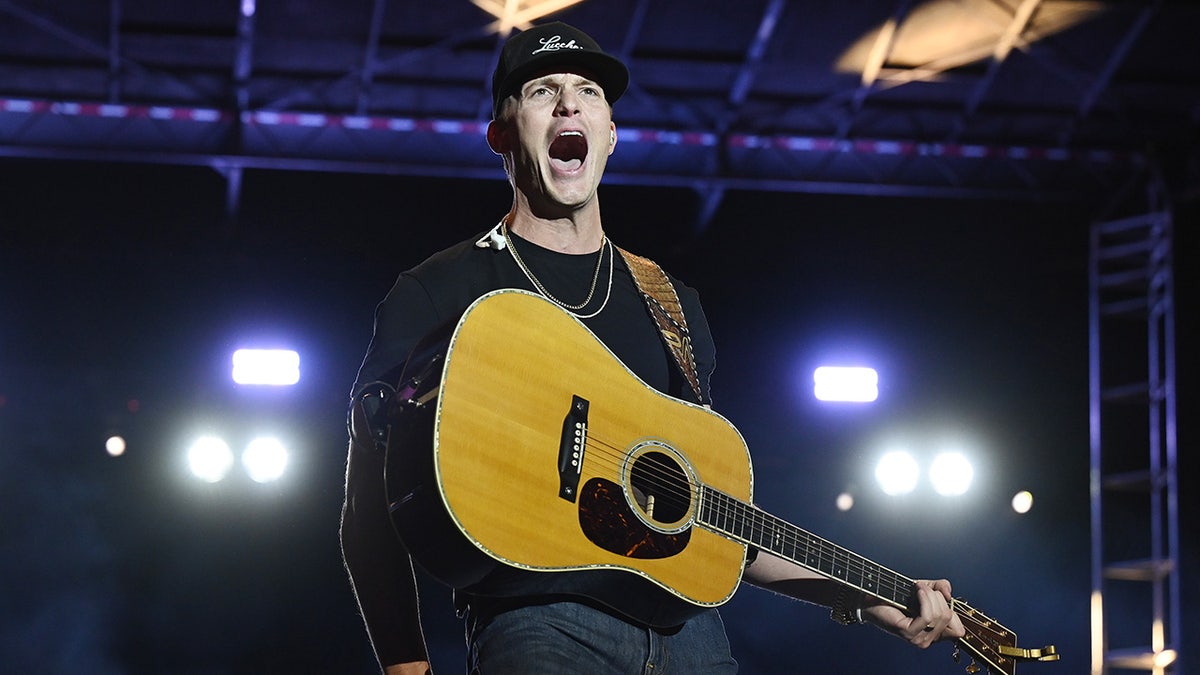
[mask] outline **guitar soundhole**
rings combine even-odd
[[[690,485],[686,474],[672,456],[660,451],[648,451],[634,459],[629,476],[629,483],[633,498],[641,514],[649,524],[671,529],[677,526],[688,517],[691,503]]]
[[[588,539],[605,550],[627,557],[647,559],[665,558],[681,553],[690,541],[692,506],[691,482],[680,457],[661,441],[643,440],[626,455],[620,484],[598,477],[590,479],[582,489],[579,502],[579,519],[582,530]]]

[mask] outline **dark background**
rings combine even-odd
[[[490,228],[507,209],[512,193],[478,133],[374,132],[237,124],[239,113],[284,110],[481,123],[495,37],[480,37],[487,15],[469,3],[299,3],[259,5],[244,98],[237,98],[237,4],[0,2],[0,101],[102,101],[227,111],[215,126],[0,109],[0,671],[27,673],[370,673],[376,668],[341,563],[337,532],[343,480],[345,399],[370,336],[372,311],[398,273],[437,250]],[[950,577],[957,593],[1017,632],[1022,646],[1058,645],[1061,663],[1021,665],[1019,672],[1073,675],[1089,668],[1088,243],[1092,223],[1166,208],[1174,218],[1185,638],[1197,628],[1196,418],[1197,187],[1198,11],[1191,3],[1102,3],[1110,12],[1017,52],[995,73],[983,60],[948,69],[938,81],[876,91],[856,105],[857,73],[831,73],[832,56],[890,15],[939,3],[590,2],[555,16],[579,24],[631,61],[636,86],[615,111],[622,137],[601,195],[606,230],[615,243],[656,260],[700,291],[718,347],[715,406],[742,431],[755,457],[757,503],[782,517],[911,577]],[[744,587],[722,612],[743,673],[960,673],[947,644],[923,653],[870,628],[835,626],[824,611]],[[920,494],[892,501],[874,493],[870,466],[882,443],[896,437],[928,452],[955,438],[969,445],[978,467],[975,490],[958,500]],[[189,478],[182,456],[194,432],[215,426],[235,441],[262,427],[281,429],[294,451],[285,480],[262,487],[237,474],[210,486]],[[745,150],[730,133],[787,137],[1113,152],[1106,161],[899,157],[848,146],[832,151]],[[291,346],[302,354],[302,382],[282,392],[239,388],[228,379],[229,352],[256,340]],[[881,399],[870,406],[822,406],[810,397],[812,367],[841,358],[867,359],[881,372]],[[425,618],[437,673],[461,671],[461,631],[444,588],[424,585]],[[371,7],[382,7],[379,70],[365,110],[354,107]],[[637,129],[718,134],[715,147],[634,137]],[[1008,502],[1019,488],[1034,492],[1033,511],[1017,517]],[[126,455],[109,458],[102,445],[111,432],[128,438]],[[755,61],[755,30],[772,15],[778,23]],[[853,511],[837,512],[833,499],[846,488],[859,495]],[[124,55],[114,96],[106,48]],[[1196,653],[1185,643],[1181,672],[1200,671]],[[746,70],[755,77],[744,100],[732,84]],[[899,48],[888,69],[911,68]],[[1136,373],[1142,357],[1132,349],[1124,364]],[[1135,601],[1131,622],[1150,622]],[[1147,525],[1130,515],[1131,534]]]
[[[248,179],[242,234],[218,247],[205,232],[219,214],[220,186],[205,170],[27,163],[5,165],[11,199],[3,260],[3,393],[4,652],[41,672],[65,672],[81,661],[94,673],[370,672],[370,656],[340,564],[336,533],[344,456],[343,400],[371,331],[371,312],[397,272],[444,245],[486,228],[507,205],[507,184],[263,172]],[[697,239],[675,236],[694,200],[672,190],[602,188],[607,226],[614,241],[657,258],[700,290],[719,348],[716,407],[742,430],[756,458],[757,499],[766,509],[908,575],[950,577],[962,595],[1018,632],[1025,646],[1058,645],[1064,661],[1021,669],[1084,673],[1088,650],[1087,219],[1079,206],[750,194],[731,194],[711,230]],[[733,645],[747,672],[794,672],[802,661],[818,672],[954,672],[947,647],[920,654],[872,629],[835,627],[822,612],[746,588],[724,611]],[[922,443],[956,431],[972,440],[981,472],[969,499],[913,497],[891,504],[867,490],[877,440],[897,433]],[[276,424],[294,441],[294,464],[283,482],[260,487],[237,475],[213,487],[188,480],[182,460],[187,431],[207,418]],[[228,352],[250,336],[279,335],[302,353],[304,377],[293,390],[264,393],[242,390],[226,380]],[[846,409],[818,405],[807,395],[806,378],[820,358],[846,348],[872,357],[884,384],[877,404]],[[425,596],[436,663],[451,673],[458,668],[460,635],[444,590],[430,586]],[[1191,326],[1184,320],[1180,333],[1180,446],[1189,444],[1196,405]],[[1195,599],[1195,505],[1190,477],[1183,482],[1186,599]],[[1179,315],[1195,304],[1193,273],[1179,264]],[[119,459],[106,456],[101,443],[109,431],[125,433],[131,449]],[[1021,487],[1036,495],[1032,513],[1015,517],[1006,502]],[[842,514],[832,507],[838,491],[861,486],[858,508]],[[1194,227],[1180,223],[1177,261],[1196,253]]]

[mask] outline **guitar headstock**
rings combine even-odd
[[[1057,661],[1060,657],[1053,645],[1037,649],[1023,649],[1016,646],[1016,634],[995,620],[970,606],[961,599],[955,599],[951,607],[958,613],[966,631],[965,636],[957,640],[954,655],[956,662],[960,659],[959,648],[965,649],[973,658],[966,668],[967,673],[975,674],[985,670],[993,675],[1014,675],[1017,661]]]

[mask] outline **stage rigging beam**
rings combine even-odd
[[[754,37],[739,68],[727,97],[726,109],[715,122],[715,133],[719,136],[725,136],[747,98],[767,47],[773,37],[781,15],[786,6],[786,0],[768,0]],[[696,221],[695,230],[699,233],[707,228],[723,200],[725,189],[718,183],[701,183],[698,189],[701,204]],[[714,175],[722,171],[725,160],[722,143],[709,157],[707,170]]]
[[[1060,137],[1060,143],[1065,145],[1069,142],[1076,126],[1088,117],[1100,96],[1108,86],[1116,72],[1140,37],[1148,23],[1162,5],[1163,0],[1156,0],[1153,4],[1143,8],[1106,61],[1102,70],[1088,88],[1081,101],[1075,118]]]
[[[121,33],[120,28],[122,12],[121,0],[110,0],[109,22],[108,67],[108,102],[114,104],[119,103],[121,99],[121,81],[122,67],[120,55],[121,51]]]
[[[373,0],[372,13],[368,33],[367,42],[364,50],[362,71],[359,81],[359,87],[355,111],[357,115],[367,115],[370,109],[370,93],[377,67],[378,51],[384,16],[387,4],[386,0]]]

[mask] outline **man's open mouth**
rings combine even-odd
[[[557,167],[567,171],[577,170],[583,163],[587,154],[587,141],[581,131],[569,130],[558,134],[551,144],[549,150],[549,156]]]

